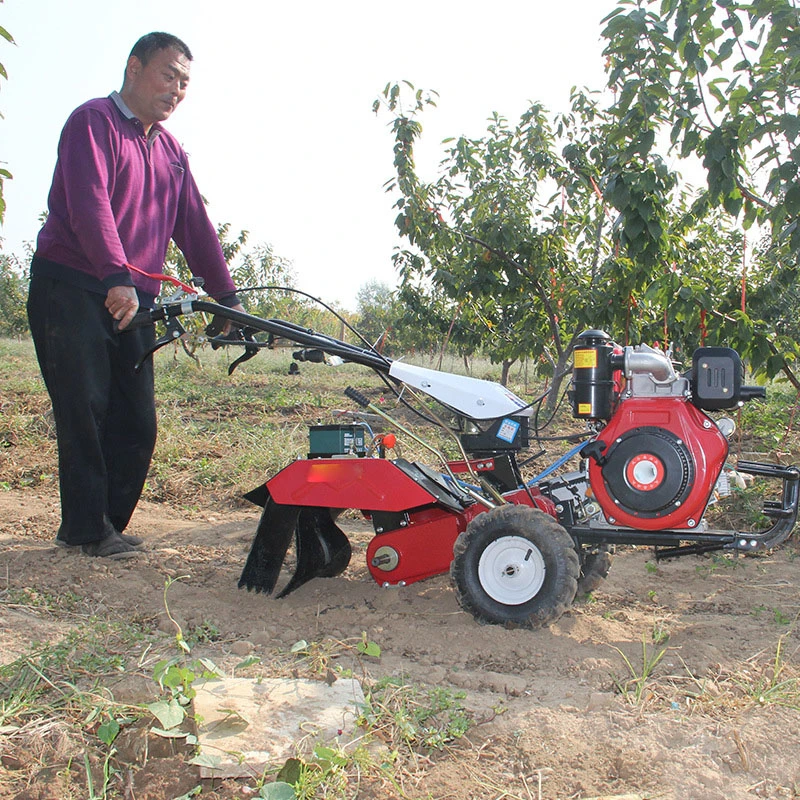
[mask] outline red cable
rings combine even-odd
[[[136,273],[151,279],[158,280],[162,282],[168,282],[178,287],[191,294],[198,295],[197,288],[188,285],[176,278],[165,274],[155,273],[148,273],[129,263],[123,264],[128,270]]]

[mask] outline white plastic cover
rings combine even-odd
[[[534,410],[516,395],[498,383],[434,370],[394,361],[389,368],[389,375],[427,394],[443,404],[452,408],[469,418],[477,420],[484,420],[513,415],[531,416]]]

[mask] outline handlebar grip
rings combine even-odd
[[[354,401],[355,403],[364,408],[368,407],[370,403],[366,396],[353,387],[349,387],[344,392],[345,396]]]
[[[137,312],[134,316],[129,324],[122,330],[119,329],[119,322],[115,320],[113,326],[115,333],[122,333],[152,324],[157,320],[164,318],[164,311],[161,307],[154,309],[144,309]]]

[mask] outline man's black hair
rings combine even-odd
[[[187,45],[179,38],[171,34],[163,32],[151,32],[141,37],[135,44],[129,56],[136,56],[143,66],[147,64],[151,57],[157,52],[166,49],[175,49],[179,51],[191,62],[193,57],[191,52]]]

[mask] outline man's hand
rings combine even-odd
[[[232,323],[231,320],[225,319],[222,324],[221,331],[221,336],[226,336],[229,334],[232,327]],[[245,310],[241,304],[237,304],[237,305],[230,307],[234,310],[244,313],[246,313]],[[211,323],[213,324],[217,321],[215,316]],[[215,326],[219,328],[219,325]]]
[[[138,296],[135,288],[131,286],[117,286],[109,289],[105,302],[105,306],[109,312],[118,322],[118,329],[121,330],[125,329],[137,312],[139,308]]]

